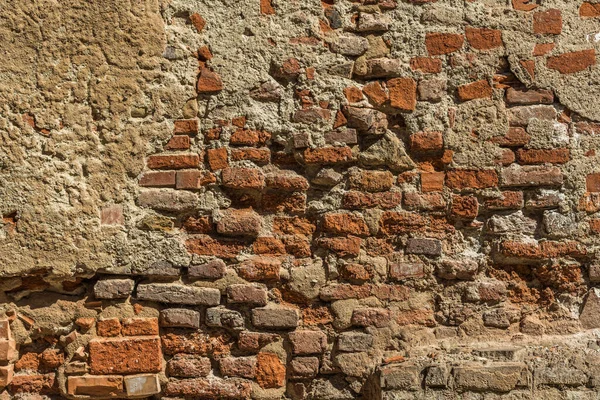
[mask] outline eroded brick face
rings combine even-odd
[[[536,0],[338,0],[304,1],[261,0],[173,2],[69,1],[52,4],[1,1],[0,105],[0,266],[0,399],[281,399],[302,400],[477,399],[590,399],[599,397],[600,261],[600,113],[598,92],[597,37],[600,7],[597,0],[548,1]]]

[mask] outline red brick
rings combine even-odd
[[[213,173],[208,171],[192,170],[188,170],[184,171],[178,171],[176,179],[176,189],[199,189],[203,187],[210,184],[216,183],[216,178]]]
[[[122,327],[120,322],[118,318],[111,318],[105,319],[98,320],[96,326],[97,334],[100,336],[110,337],[119,336],[121,332]]]
[[[394,178],[393,174],[388,171],[358,170],[352,170],[348,179],[348,186],[353,189],[357,189],[372,192],[379,192],[388,191],[393,186]]]
[[[178,120],[174,121],[174,129],[173,134],[176,135],[181,134],[196,135],[198,132],[198,120],[194,119],[189,119],[187,120]]]
[[[439,210],[443,210],[446,206],[446,202],[442,194],[438,192],[423,193],[411,192],[405,192],[403,196],[404,201],[403,202],[404,208],[408,210],[432,211]]]
[[[300,258],[308,257],[312,256],[311,247],[311,242],[305,236],[299,235],[286,235],[281,238],[284,244],[286,252],[295,257]]]
[[[452,217],[463,219],[467,219],[467,220],[476,218],[478,214],[479,205],[476,197],[472,196],[458,196],[454,195],[452,201],[450,212]]]
[[[9,386],[10,390],[13,394],[18,393],[28,393],[51,394],[55,394],[59,393],[58,382],[56,379],[55,373],[47,373],[49,374],[37,375],[15,375],[12,380]]]
[[[446,172],[446,184],[449,188],[461,190],[462,189],[480,189],[494,187],[498,186],[498,173],[494,170],[466,170],[468,169],[461,170],[457,169]]]
[[[312,235],[316,229],[315,225],[306,218],[298,217],[275,217],[273,221],[273,233],[293,234]]]
[[[19,359],[14,365],[15,371],[38,371],[40,363],[40,358],[38,353],[32,352],[28,352],[21,355]]]
[[[282,387],[285,381],[286,369],[284,365],[276,354],[263,352],[257,355],[256,379],[260,387],[265,389]]]
[[[183,225],[187,233],[209,233],[213,231],[213,227],[210,216],[200,216],[198,217],[188,217],[185,221]]]
[[[222,169],[227,168],[228,164],[228,156],[226,148],[220,148],[216,149],[208,149],[206,152],[207,157],[207,161],[211,170],[213,171]]]
[[[369,101],[377,106],[381,106],[387,101],[389,100],[389,96],[385,89],[384,89],[379,81],[374,81],[368,83],[364,86],[362,90],[369,100]]]
[[[531,166],[516,167],[514,166],[502,169],[502,186],[558,186],[562,185],[564,177],[558,167],[550,166]]]
[[[590,219],[589,221],[590,231],[596,234],[600,233],[600,218],[596,218],[594,219]]]
[[[596,64],[595,49],[593,49],[579,51],[566,53],[556,56],[548,57],[547,62],[547,67],[558,71],[563,74],[570,74],[586,70],[589,67]]]
[[[539,43],[534,46],[533,55],[534,56],[541,56],[545,55],[549,53],[554,49],[555,45],[555,43]]]
[[[257,361],[256,357],[231,357],[221,358],[219,361],[219,367],[221,375],[225,377],[241,377],[251,379],[255,378],[256,375]]]
[[[442,69],[442,63],[440,59],[431,57],[415,57],[410,59],[410,66],[412,70],[420,71],[424,73],[440,73]]]
[[[349,103],[357,103],[363,100],[363,95],[361,89],[355,86],[349,86],[343,89],[343,91],[346,98]]]
[[[285,171],[280,171],[282,172],[273,173],[266,175],[266,186],[270,188],[286,191],[307,191],[310,186],[306,178],[300,175],[299,175]]]
[[[343,279],[352,283],[356,283],[360,284],[370,280],[374,278],[374,273],[373,269],[368,266],[363,265],[355,263],[348,263],[342,265],[339,269],[340,275]]]
[[[560,10],[556,9],[547,9],[549,10],[534,13],[533,18],[533,29],[534,33],[541,34],[552,34],[559,35],[562,31],[562,16]]]
[[[305,164],[337,164],[346,163],[352,161],[354,157],[350,147],[326,147],[313,149],[307,148],[303,154]]]
[[[116,397],[120,397],[125,395],[123,391],[123,376],[107,375],[105,376],[69,376],[67,379],[67,391],[69,395],[76,396],[91,396],[105,398]]]
[[[524,204],[523,192],[519,191],[505,191],[500,193],[500,197],[496,198],[489,199],[484,202],[484,206],[488,209],[493,210],[502,210],[519,209],[523,208]]]
[[[208,46],[202,46],[197,50],[198,59],[205,62],[210,60],[213,58],[213,54]]]
[[[242,128],[246,125],[247,119],[245,116],[240,116],[238,117],[232,118],[232,125],[236,126],[237,127]]]
[[[425,44],[429,55],[442,55],[452,53],[461,49],[464,41],[463,35],[450,33],[426,33]]]
[[[430,172],[432,173],[425,172],[420,173],[421,187],[421,191],[423,192],[442,191],[444,187],[444,178],[445,174],[442,172]]]
[[[538,7],[538,0],[512,0],[512,4],[514,9],[516,10],[525,11],[530,11]]]
[[[188,150],[190,147],[190,140],[189,136],[185,135],[174,135],[165,146],[166,151],[167,150]]]
[[[153,171],[144,173],[140,179],[139,184],[145,187],[174,187],[175,185],[176,171]]]
[[[210,256],[214,256],[222,258],[229,259],[237,257],[246,247],[245,243],[236,240],[224,239],[215,239],[205,235],[191,238],[185,241],[188,251],[194,254]]]
[[[488,50],[504,46],[503,45],[501,32],[500,30],[480,28],[467,27],[465,30],[465,35],[470,45],[474,48],[478,50]]]
[[[510,240],[505,240],[499,244],[498,251],[502,256],[521,259],[537,260],[560,257],[569,256],[577,259],[583,257],[588,253],[580,243],[573,241],[560,242],[556,241],[528,242],[521,242]]]
[[[574,124],[577,132],[582,134],[591,135],[595,135],[600,134],[600,123],[579,122]]]
[[[287,253],[285,247],[283,243],[280,239],[273,237],[258,237],[253,244],[253,250],[255,254],[262,254],[269,255],[267,254],[275,255],[279,255]]]
[[[395,280],[403,280],[411,278],[420,278],[425,275],[424,268],[424,264],[419,262],[415,263],[409,262],[391,262],[390,265],[390,277]]]
[[[417,86],[415,80],[411,78],[395,78],[387,81],[387,87],[389,92],[390,104],[391,107],[399,109],[403,111],[413,111],[416,106],[416,92]]]
[[[167,362],[167,370],[168,376],[184,378],[203,377],[208,375],[211,370],[211,363],[209,358],[196,355],[182,354],[177,354]]]
[[[248,281],[254,282],[257,281],[274,281],[279,280],[280,270],[282,264],[280,259],[272,257],[258,256],[254,256],[240,263],[236,268],[239,276]]]
[[[579,16],[587,18],[600,17],[600,3],[595,3],[586,2],[582,3],[579,9]]]
[[[552,104],[554,101],[554,95],[551,90],[539,89],[522,89],[508,88],[506,92],[506,100],[508,104],[515,105],[549,104]]]
[[[126,336],[140,336],[157,335],[159,334],[158,319],[156,318],[128,318],[123,320],[122,321],[122,334]]]
[[[524,71],[526,71],[529,76],[532,80],[535,79],[535,71],[536,69],[534,60],[520,60],[519,63]]]
[[[339,237],[335,238],[324,238],[318,239],[317,244],[322,247],[337,254],[342,257],[349,255],[358,256],[360,250],[361,238],[351,236],[346,238]]]
[[[306,210],[306,204],[307,198],[305,194],[297,192],[292,193],[274,190],[271,190],[263,195],[262,198],[261,208],[263,212],[280,213],[304,213]]]
[[[411,151],[421,153],[438,152],[443,150],[443,136],[441,132],[418,132],[411,135],[409,139],[410,147]]]
[[[236,145],[253,146],[261,146],[266,144],[271,138],[271,134],[265,131],[250,130],[244,129],[237,129],[231,136],[230,140],[230,144]]]
[[[260,0],[260,10],[261,14],[266,15],[273,15],[275,14],[275,10],[272,5],[271,0]]]
[[[323,217],[322,229],[326,232],[336,234],[353,234],[361,236],[365,236],[369,234],[369,230],[362,216],[352,214],[328,213]]]
[[[588,192],[600,192],[600,173],[595,173],[587,175],[586,180],[586,187]]]
[[[219,74],[213,71],[208,68],[202,68],[197,82],[197,92],[203,94],[212,94],[220,92],[223,88],[223,83],[221,78]]]
[[[468,101],[476,99],[485,98],[491,98],[493,92],[492,88],[487,80],[482,80],[471,83],[463,85],[458,87],[458,97],[460,101]]]
[[[90,361],[90,369],[92,374],[105,374],[109,373],[124,374],[129,374],[147,372],[160,372],[162,369],[162,355],[160,341],[158,337],[133,337],[129,338],[93,339],[89,342]]]
[[[218,233],[230,236],[257,236],[262,226],[262,218],[257,213],[250,209],[227,209],[221,211],[221,219],[217,222],[216,229]]]
[[[235,189],[263,189],[265,182],[263,171],[255,168],[233,167],[234,168],[225,168],[222,172],[222,178],[223,186]]]
[[[176,380],[172,380],[167,383],[164,389],[164,394],[168,396],[189,398],[202,399],[217,399],[242,400],[250,398],[252,388],[250,382],[237,379],[224,379],[212,377],[210,378],[199,378]]]
[[[519,149],[516,154],[517,156],[517,161],[521,164],[533,164],[556,163],[560,164],[568,162],[570,159],[570,153],[569,149]]]
[[[206,25],[206,21],[205,20],[201,15],[197,13],[194,13],[189,16],[191,22],[197,30],[199,33],[203,30]]]
[[[281,63],[280,65],[274,65],[273,70],[273,75],[279,78],[288,80],[292,80],[297,78],[301,73],[302,68],[299,61],[295,58],[289,58]]]
[[[231,149],[231,161],[239,161],[246,160],[251,161],[257,164],[268,164],[271,160],[271,151],[267,148],[250,148]]]
[[[257,352],[263,347],[267,345],[280,339],[280,335],[275,334],[244,331],[239,334],[238,341],[238,346],[240,350],[250,352]]]
[[[177,169],[194,168],[198,167],[200,162],[198,154],[169,154],[167,155],[153,155],[148,157],[147,164],[149,168],[154,169]]]
[[[336,284],[334,283],[322,288],[320,294],[320,299],[327,301],[331,301],[353,299],[362,299],[374,296],[383,301],[402,301],[407,300],[410,296],[410,289],[403,285],[387,284],[373,284],[367,283],[359,285],[343,284]]]
[[[531,139],[524,128],[518,127],[510,127],[506,135],[504,136],[497,136],[492,138],[491,141],[501,146],[508,147],[520,147],[524,146],[529,143],[530,139]]]

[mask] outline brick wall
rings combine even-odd
[[[0,381],[3,398],[103,398],[348,400],[353,399],[589,399],[598,397],[600,281],[600,169],[596,152],[600,142],[597,53],[600,3],[520,0],[335,0],[309,1],[251,0],[228,5],[202,1],[161,6],[167,40],[160,62],[145,67],[170,73],[153,83],[166,89],[154,97],[155,114],[132,113],[127,118],[153,120],[162,130],[144,143],[143,165],[128,178],[134,184],[125,201],[105,200],[98,217],[99,228],[113,238],[102,242],[110,260],[90,271],[76,264],[71,274],[61,275],[50,267],[6,274],[0,323]],[[4,214],[4,237],[27,236],[23,214]],[[36,135],[47,135],[31,113],[23,118]],[[169,97],[182,107],[174,110],[158,105]]]

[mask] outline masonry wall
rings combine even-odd
[[[2,399],[96,399],[117,398],[349,400],[416,399],[596,399],[600,394],[600,289],[600,165],[600,72],[596,54],[600,49],[600,3],[595,0],[274,0],[0,1],[0,383]]]

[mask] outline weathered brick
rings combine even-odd
[[[570,153],[569,149],[564,148],[560,149],[519,149],[516,153],[517,161],[521,164],[529,165],[530,164],[542,164],[549,163],[562,164],[568,162],[570,159]]]
[[[282,387],[285,383],[286,369],[285,367],[277,355],[273,353],[262,352],[257,355],[256,379],[260,387],[265,389]]]
[[[122,334],[126,336],[136,336],[159,335],[158,318],[127,318],[122,320]]]
[[[233,168],[225,168],[222,172],[222,184],[226,187],[236,189],[263,189],[265,182],[263,171],[253,168],[235,167]]]
[[[524,207],[524,201],[523,192],[519,191],[504,191],[500,193],[499,197],[485,200],[484,205],[487,209],[494,210],[501,210],[520,209]]]
[[[354,191],[349,191],[344,194],[342,201],[342,207],[348,209],[354,209],[358,210],[379,207],[377,208],[388,209],[394,208],[400,204],[402,199],[402,192],[394,192],[366,193]]]
[[[586,178],[586,187],[588,192],[600,192],[600,173],[591,173],[593,174],[588,174]]]
[[[455,52],[461,49],[464,39],[463,35],[450,33],[433,32],[433,33],[426,33],[425,44],[429,55],[442,55]]]
[[[196,88],[198,93],[203,94],[212,94],[220,92],[224,86],[220,75],[208,68],[202,68],[199,75],[197,82]]]
[[[444,197],[440,192],[426,193],[409,192],[404,194],[403,203],[405,209],[411,211],[413,210],[428,211],[442,210],[446,208],[446,202]]]
[[[325,148],[310,149],[306,149],[303,154],[305,164],[337,164],[349,162],[353,160],[353,156],[352,149],[348,147],[323,147]]]
[[[257,358],[253,356],[249,356],[247,357],[227,357],[219,359],[219,366],[222,377],[241,377],[251,379],[256,378]]]
[[[212,368],[210,359],[206,357],[188,354],[177,354],[168,361],[166,371],[169,377],[185,378],[202,377],[208,376]]]
[[[272,257],[260,256],[254,256],[245,260],[236,267],[239,276],[248,281],[269,281],[278,280],[282,263],[280,259]]]
[[[555,107],[548,105],[534,105],[530,106],[520,106],[509,108],[509,121],[512,126],[527,126],[532,119],[536,119],[550,121],[555,120],[557,113]]]
[[[368,351],[372,348],[373,342],[373,335],[360,332],[350,331],[352,332],[344,332],[340,334],[338,338],[337,345],[339,351],[348,352]]]
[[[267,306],[269,307],[255,308],[252,311],[252,321],[253,325],[259,328],[276,330],[281,329],[293,329],[298,325],[299,319],[299,314],[297,309],[279,306]]]
[[[487,80],[482,80],[463,85],[458,87],[457,93],[459,100],[464,102],[476,99],[487,98],[491,98],[493,92],[492,88]]]
[[[492,138],[491,141],[501,146],[510,147],[519,147],[524,146],[529,143],[531,137],[527,134],[526,130],[520,127],[510,127],[507,133],[503,136],[497,136]]]
[[[381,192],[389,190],[393,185],[394,181],[394,177],[392,173],[388,171],[381,171],[365,170],[351,169],[348,179],[348,186],[353,189],[363,190],[370,192]]]
[[[190,147],[190,137],[187,135],[175,135],[166,143],[165,148],[167,150],[188,150]]]
[[[456,386],[462,390],[483,391],[508,392],[521,385],[528,386],[528,376],[527,365],[520,363],[498,363],[487,366],[480,364],[473,363],[452,368]]]
[[[341,238],[343,237],[333,238],[322,238],[317,241],[317,245],[335,253],[342,257],[348,255],[352,255],[356,256],[359,254],[361,242],[360,238],[352,236],[353,237]]]
[[[478,50],[488,50],[504,46],[503,45],[502,40],[501,30],[480,28],[466,27],[465,31],[465,35],[469,44],[474,48]]]
[[[188,276],[199,279],[217,279],[222,278],[225,274],[226,269],[226,265],[223,261],[219,259],[215,259],[202,264],[193,264],[189,266],[188,271]]]
[[[442,62],[439,58],[425,57],[415,57],[410,59],[410,66],[412,70],[416,70],[425,73],[437,73],[441,72],[442,68]]]
[[[413,278],[418,278],[423,277],[425,273],[423,264],[419,262],[408,262],[398,261],[396,262],[391,262],[389,265],[390,277],[395,280],[401,280]]]
[[[295,380],[312,379],[316,377],[319,371],[319,358],[315,357],[294,357],[290,363],[289,368],[289,376],[291,380]]]
[[[367,327],[374,326],[378,328],[386,327],[390,324],[391,316],[389,310],[380,308],[358,308],[353,311],[351,319],[352,325],[357,326]]]
[[[69,395],[104,397],[116,397],[124,395],[123,378],[124,377],[116,375],[96,376],[88,376],[69,376],[67,379],[67,391]]]
[[[444,187],[444,180],[445,174],[442,172],[424,172],[420,174],[421,184],[421,188],[422,192],[442,191]]]
[[[103,319],[98,320],[96,326],[98,336],[111,337],[119,336],[121,332],[122,326],[118,318],[109,318]]]
[[[199,189],[207,185],[212,184],[216,182],[216,177],[212,173],[207,171],[191,170],[187,170],[183,171],[178,171],[176,178],[176,189]]]
[[[236,145],[253,146],[261,146],[266,144],[271,138],[271,133],[264,131],[241,129],[237,129],[231,136],[230,140],[230,144]]]
[[[35,394],[57,394],[59,391],[55,373],[50,373],[46,374],[24,375],[14,375],[9,387],[10,392],[18,394],[22,393]]]
[[[197,168],[199,165],[200,160],[198,154],[167,154],[165,155],[153,155],[148,157],[147,164],[149,168],[154,169],[174,169]]]
[[[545,11],[535,12],[533,15],[533,29],[534,33],[541,34],[550,34],[559,35],[562,31],[562,18],[561,11],[557,9],[549,9]]]
[[[147,172],[142,175],[139,181],[139,185],[147,187],[174,187],[176,182],[176,171],[150,171],[152,172]]]
[[[591,18],[600,17],[600,3],[595,3],[587,2],[588,1],[581,3],[579,10],[579,15],[582,17],[587,18]]]
[[[447,81],[444,79],[427,79],[419,81],[418,86],[418,99],[422,101],[439,102],[443,99],[447,92]]]
[[[262,226],[262,219],[259,214],[250,209],[226,209],[221,212],[221,219],[217,222],[216,229],[218,233],[228,236],[257,236]]]
[[[94,286],[94,296],[98,299],[120,299],[129,297],[133,291],[135,284],[134,280],[128,279],[106,279],[104,280],[99,280]]]
[[[446,172],[446,184],[449,188],[458,190],[467,189],[482,189],[498,186],[498,173],[494,170],[466,170],[468,169],[461,170],[457,169]]]
[[[321,331],[303,330],[299,330],[292,332],[288,335],[292,348],[292,354],[299,355],[322,354],[326,349],[327,345],[327,337],[325,333]]]
[[[176,135],[180,134],[195,135],[198,133],[198,119],[189,119],[187,120],[178,120],[174,121],[174,127],[173,134]]]
[[[139,284],[137,290],[137,298],[141,300],[154,301],[169,304],[209,305],[219,305],[221,295],[219,289],[198,287],[173,283],[150,283],[148,284]]]
[[[547,67],[563,74],[570,74],[586,70],[589,67],[596,64],[595,49],[588,49],[590,50],[585,50],[566,53],[560,54],[562,55],[548,57],[547,62]]]
[[[502,186],[509,187],[532,186],[560,186],[563,182],[563,175],[559,168],[553,166],[549,167],[545,166],[524,166],[522,167],[513,165],[513,166],[507,168],[503,168],[501,174]]]
[[[478,216],[479,204],[477,198],[473,196],[458,196],[456,195],[452,197],[452,201],[450,211],[451,216],[455,218],[470,220],[470,219],[474,219]]]
[[[370,102],[378,106],[382,105],[389,100],[389,95],[387,91],[383,87],[379,81],[373,81],[375,82],[370,82],[365,85],[362,89],[364,95],[366,95]]]
[[[413,78],[395,78],[387,81],[387,87],[389,92],[390,106],[404,111],[413,111],[416,106],[416,93],[417,85]]]
[[[286,172],[271,173],[266,175],[265,180],[267,187],[280,190],[289,191],[306,191],[310,186],[306,178],[302,176],[286,171]]]
[[[162,369],[162,354],[160,341],[158,337],[133,337],[129,338],[92,339],[89,344],[90,360],[90,367],[92,374],[128,374],[150,372],[160,372]]]
[[[276,334],[244,331],[240,333],[238,339],[238,346],[242,351],[253,352],[257,352],[263,347],[267,345],[280,339],[280,336]]]
[[[166,327],[196,328],[199,328],[200,324],[200,313],[194,310],[182,309],[175,308],[171,309],[167,309],[161,310],[160,315],[160,325]]]
[[[196,206],[198,202],[198,198],[196,194],[184,191],[166,190],[147,190],[140,193],[137,202],[139,206],[146,207],[161,211],[172,212],[179,212],[193,210]]]
[[[355,214],[335,213],[329,213],[324,216],[322,224],[322,229],[326,232],[336,234],[353,234],[363,236],[369,235],[369,229],[363,217]]]
[[[508,104],[515,105],[521,105],[544,104],[552,104],[554,101],[554,95],[551,90],[541,89],[519,89],[511,87],[507,89],[506,94],[506,100]]]
[[[132,397],[139,397],[155,395],[160,393],[161,389],[158,374],[142,374],[138,375],[128,376],[123,377],[127,396]]]
[[[251,383],[247,381],[233,378],[231,379],[209,378],[194,378],[192,379],[170,380],[166,385],[164,391],[165,395],[170,396],[180,396],[189,398],[226,399],[244,400],[250,397],[251,389]]]
[[[207,161],[209,166],[212,171],[223,169],[228,167],[228,156],[227,149],[223,147],[224,148],[212,149],[208,149],[206,152]]]
[[[410,238],[407,242],[406,248],[405,250],[407,254],[414,254],[432,256],[440,256],[442,252],[442,246],[440,241],[435,239],[428,239]]]
[[[410,147],[411,151],[419,153],[438,152],[443,149],[443,136],[441,132],[418,132],[411,135],[409,139]]]
[[[264,285],[254,284],[232,284],[227,287],[227,298],[229,303],[239,303],[257,305],[267,305],[267,290]]]
[[[189,16],[189,18],[191,22],[197,30],[199,33],[203,30],[206,25],[206,21],[201,15],[197,13],[194,13]]]

